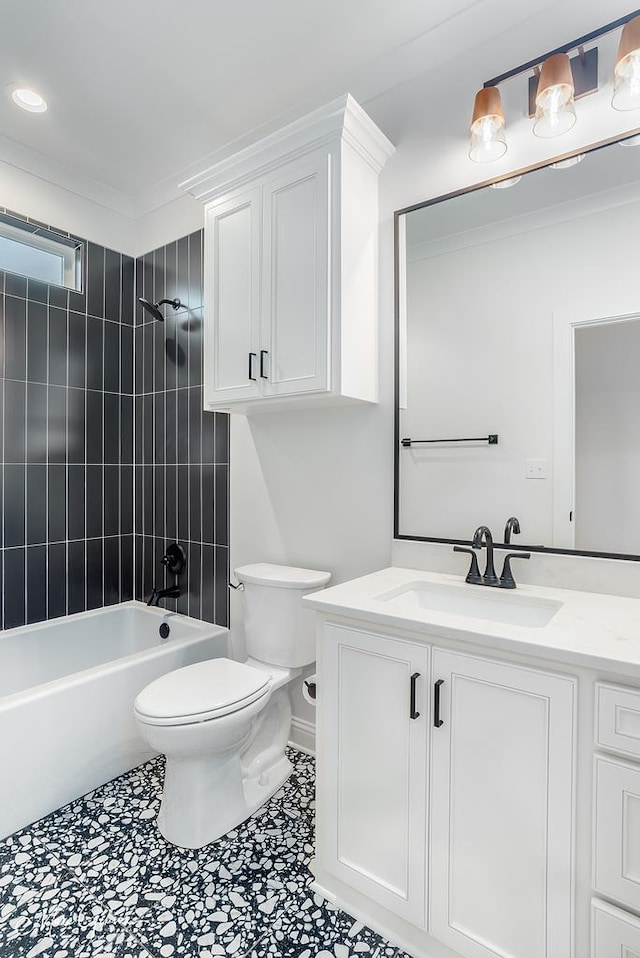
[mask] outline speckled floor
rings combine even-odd
[[[235,956],[298,958],[406,958],[389,943],[309,890],[314,828],[314,761],[309,756],[290,750],[295,773],[269,803],[218,842],[196,851],[177,848],[164,841],[154,826],[162,788],[162,759],[153,760],[92,792],[0,843],[0,958],[152,958]]]

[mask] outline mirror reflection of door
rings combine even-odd
[[[607,322],[576,327],[574,335],[575,379],[575,470],[574,547],[580,550],[640,554],[640,317],[622,322]]]

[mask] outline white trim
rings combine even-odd
[[[555,548],[575,549],[575,525],[569,518],[575,506],[575,332],[577,328],[618,323],[640,319],[637,309],[633,311],[636,302],[627,304],[631,310],[616,314],[602,314],[601,308],[597,313],[577,316],[571,313],[554,313],[553,318],[553,516],[552,542]]]
[[[289,745],[309,755],[315,756],[316,750],[316,733],[315,724],[292,715]]]

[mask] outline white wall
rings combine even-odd
[[[53,184],[47,180],[6,163],[0,162],[0,205],[24,216],[31,217],[61,230],[68,231],[80,237],[129,255],[135,255],[134,222],[132,218],[96,201],[88,199],[80,194]]]

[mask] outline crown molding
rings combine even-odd
[[[326,105],[270,134],[179,184],[179,188],[203,202],[222,192],[239,188],[256,177],[268,174],[285,162],[293,160],[317,149],[335,145],[344,139],[378,174],[386,161],[394,153],[394,147],[350,94],[345,94]]]

